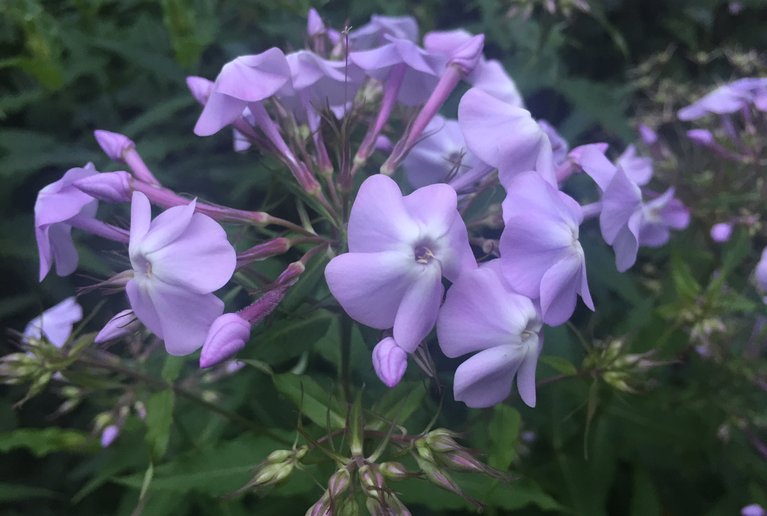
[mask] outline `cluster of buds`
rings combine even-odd
[[[627,353],[626,344],[622,339],[615,339],[603,346],[595,346],[590,354],[583,361],[583,371],[590,371],[593,376],[602,380],[614,388],[624,392],[635,393],[647,386],[646,372],[654,368],[669,364],[669,362],[654,360],[654,351],[636,354]]]
[[[308,447],[304,446],[291,449],[276,450],[270,453],[267,458],[256,466],[253,478],[237,492],[252,490],[258,492],[264,492],[287,480],[297,467],[300,467],[300,462],[309,451]]]

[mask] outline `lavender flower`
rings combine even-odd
[[[503,216],[506,226],[499,241],[504,275],[514,290],[532,299],[539,299],[543,322],[552,325],[563,324],[573,314],[578,294],[590,309],[594,309],[587,282],[584,253],[578,238],[582,217],[581,208],[577,202],[551,185],[535,172],[526,172],[518,175],[506,185],[507,196],[503,203]]]
[[[222,128],[232,123],[240,117],[249,102],[259,102],[272,96],[290,80],[291,76],[287,59],[281,50],[273,48],[257,55],[241,56],[224,65],[212,87],[202,112],[193,131],[200,136],[208,136],[217,132]]]
[[[352,208],[348,229],[349,252],[336,257],[326,266],[325,275],[330,291],[348,314],[358,322],[379,329],[393,328],[393,336],[398,346],[412,353],[433,327],[443,295],[442,275],[454,282],[463,271],[477,266],[469,245],[465,226],[457,210],[457,195],[448,185],[430,185],[403,197],[397,184],[386,176],[376,175],[367,179],[361,186]]]
[[[82,221],[95,218],[98,203],[94,198],[84,193],[72,184],[78,180],[98,173],[92,163],[88,163],[83,168],[73,168],[67,171],[61,179],[45,187],[39,192],[35,205],[35,234],[40,258],[39,280],[43,281],[55,262],[56,272],[59,276],[66,276],[74,272],[78,264],[78,255],[71,237],[72,224],[78,220]]]
[[[129,253],[134,276],[125,286],[131,306],[140,321],[165,342],[166,350],[173,355],[189,354],[202,346],[211,324],[223,311],[223,303],[212,292],[224,286],[232,276],[236,265],[236,254],[221,226],[209,217],[195,212],[195,200],[187,205],[170,208],[151,221],[151,206],[145,195],[134,191],[132,202]]]
[[[537,360],[542,347],[541,321],[532,300],[519,294],[505,281],[500,260],[493,260],[474,270],[466,272],[449,290],[437,322],[437,331],[440,348],[447,356],[454,357],[477,352],[457,368],[454,381],[455,400],[464,401],[469,407],[487,407],[503,401],[510,394],[515,375],[520,396],[527,405],[534,407],[536,403],[535,374]]]
[[[61,348],[71,335],[74,324],[82,319],[83,315],[82,307],[77,302],[75,297],[69,297],[56,305],[46,310],[29,322],[24,329],[22,340],[28,344],[35,340],[42,340],[43,337],[56,347]]]

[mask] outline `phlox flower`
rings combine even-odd
[[[527,405],[534,407],[536,403],[535,373],[538,357],[542,348],[541,321],[533,302],[529,298],[515,292],[505,280],[500,260],[494,260],[466,273],[449,289],[437,322],[437,332],[440,348],[448,357],[457,357],[472,353],[476,353],[463,362],[456,370],[454,380],[454,395],[456,400],[465,402],[470,407],[488,407],[501,402],[510,394],[515,376],[519,395]]]
[[[506,279],[514,290],[532,299],[540,301],[543,322],[552,325],[563,324],[573,314],[578,294],[590,309],[594,309],[587,282],[584,252],[578,239],[582,214],[580,204],[564,193],[559,191],[535,172],[523,172],[506,184],[507,196],[502,204],[505,227],[500,239],[501,262]]]
[[[61,348],[71,335],[74,324],[82,319],[83,315],[82,307],[77,302],[75,297],[69,297],[56,305],[46,310],[29,322],[24,329],[22,340],[28,343],[32,340],[40,340],[44,337],[57,348]]]
[[[677,114],[678,118],[683,121],[689,121],[698,119],[710,114],[722,115],[737,112],[752,103],[761,111],[767,110],[767,78],[743,78],[718,87],[691,104],[679,110]]]
[[[71,236],[72,225],[75,219],[94,219],[98,203],[96,199],[86,194],[74,186],[74,182],[98,173],[91,162],[84,167],[73,168],[67,171],[61,179],[44,187],[39,193],[35,205],[35,233],[40,259],[39,277],[40,281],[44,280],[54,262],[58,276],[66,276],[74,272],[78,264],[78,255]]]
[[[195,212],[195,201],[168,209],[152,220],[150,203],[144,194],[135,191],[132,198],[129,254],[134,276],[127,282],[126,289],[130,304],[137,318],[156,335],[165,341],[166,350],[173,355],[184,355],[193,352],[204,343],[209,327],[223,311],[223,302],[211,293],[227,284],[234,272],[236,264],[236,254],[222,227],[210,217]]]
[[[367,50],[385,44],[387,36],[407,40],[414,42],[418,40],[419,32],[417,21],[413,17],[407,16],[400,16],[396,17],[392,16],[372,15],[370,21],[366,24],[350,32],[348,37],[350,50],[355,51]]]
[[[413,352],[433,327],[443,296],[442,276],[454,282],[463,271],[477,267],[469,244],[466,228],[457,210],[457,194],[451,187],[441,184],[426,186],[404,197],[396,183],[385,175],[374,175],[362,183],[352,208],[348,228],[348,252],[332,259],[326,268],[325,275],[330,291],[349,315],[358,322],[379,329],[393,328],[393,337],[397,345],[407,352]]]
[[[193,131],[199,136],[209,136],[238,119],[249,103],[262,101],[273,95],[291,80],[291,73],[286,57],[280,49],[272,48],[257,55],[241,56],[224,65],[210,90],[202,112]]]

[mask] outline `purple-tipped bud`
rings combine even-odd
[[[375,150],[383,152],[390,152],[393,148],[393,144],[389,138],[383,135],[376,136],[374,147]]]
[[[325,25],[321,17],[318,12],[314,8],[310,8],[308,12],[307,19],[307,33],[309,37],[314,37],[322,34],[326,31]]]
[[[125,337],[134,333],[140,329],[141,325],[132,310],[128,309],[120,312],[110,319],[94,339],[95,343],[100,344],[109,341]]]
[[[296,283],[305,270],[305,266],[300,260],[289,264],[286,268],[274,282],[274,286],[285,287],[290,287]]]
[[[472,37],[455,50],[451,56],[448,64],[459,68],[464,77],[469,74],[475,69],[481,58],[484,45],[484,35],[480,34]]]
[[[348,490],[350,482],[350,473],[345,467],[335,472],[328,481],[328,492],[331,498],[336,498]]]
[[[187,86],[195,100],[202,105],[206,104],[211,92],[214,83],[206,78],[195,76],[188,76],[186,79]]]
[[[380,464],[380,472],[387,478],[395,480],[399,480],[407,478],[413,476],[413,474],[408,472],[404,465],[398,462],[385,462]]]
[[[387,337],[378,343],[373,350],[372,359],[373,365],[376,373],[383,383],[391,388],[395,387],[401,380],[407,368],[407,353],[399,347],[393,338]]]
[[[112,424],[105,427],[102,432],[100,439],[100,443],[103,448],[109,447],[115,440],[119,436],[120,430],[117,425]]]
[[[211,326],[201,352],[200,363],[200,368],[207,368],[220,363],[230,358],[243,348],[249,339],[251,327],[249,322],[236,313],[227,313],[218,317]]]
[[[450,469],[459,471],[476,472],[484,473],[488,471],[488,467],[465,450],[460,450],[458,451],[454,451],[440,455],[440,460]]]
[[[733,225],[730,223],[717,223],[711,227],[710,234],[712,240],[718,243],[722,243],[726,242],[730,239],[733,229]]]
[[[73,183],[76,188],[96,199],[102,201],[118,203],[130,202],[132,194],[131,181],[132,177],[130,173],[123,171],[105,172],[85,177]]]
[[[652,146],[657,142],[658,138],[657,132],[645,124],[640,124],[638,128],[639,133],[642,140],[647,146]]]
[[[123,157],[125,152],[131,148],[135,148],[135,143],[125,135],[104,130],[95,130],[94,135],[99,145],[107,156],[114,161],[120,162],[124,161]]]
[[[377,464],[365,464],[359,468],[358,473],[361,486],[366,495],[375,498],[383,497],[383,490],[385,485],[383,476],[381,473]]]
[[[687,137],[693,142],[699,145],[708,147],[715,144],[715,140],[713,135],[710,131],[703,129],[693,129],[688,131],[687,132]]]

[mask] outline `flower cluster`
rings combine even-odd
[[[414,18],[374,16],[368,24],[351,31],[332,30],[313,9],[307,22],[308,48],[287,54],[277,48],[236,58],[224,65],[215,80],[189,76],[187,85],[202,109],[193,132],[207,137],[229,127],[237,151],[274,156],[292,177],[303,204],[315,213],[298,224],[258,211],[247,211],[185,198],[162,184],[127,136],[100,130],[94,135],[108,157],[126,166],[126,171],[98,172],[92,164],[73,169],[40,192],[34,211],[42,280],[53,266],[60,276],[74,272],[78,260],[71,234],[73,228],[126,245],[130,268],[104,281],[100,287],[126,292],[130,308],[117,314],[96,337],[97,342],[124,337],[142,325],[164,342],[168,354],[187,355],[201,348],[200,367],[210,367],[234,355],[248,343],[252,327],[274,311],[314,256],[331,256],[324,275],[331,293],[352,320],[382,331],[372,354],[372,366],[385,385],[395,386],[406,372],[409,356],[422,350],[435,326],[440,350],[449,357],[466,357],[455,371],[454,396],[474,408],[494,405],[509,396],[515,379],[522,401],[535,406],[535,367],[543,345],[543,325],[561,326],[573,316],[579,298],[593,311],[580,232],[590,219],[598,218],[603,240],[615,249],[617,269],[624,271],[636,263],[638,247],[665,245],[671,229],[686,228],[690,214],[671,188],[661,193],[652,189],[653,163],[631,146],[613,162],[607,158],[607,144],[593,143],[572,149],[550,124],[532,117],[514,83],[499,62],[483,56],[484,37],[460,30],[428,33],[421,40]],[[304,253],[238,312],[224,313],[224,303],[215,293],[231,283],[236,270],[245,270],[256,261],[286,254],[292,247]],[[97,218],[98,202],[130,205],[130,228],[117,227]],[[225,228],[236,224],[269,230],[252,247],[236,250]],[[569,178],[581,171],[593,178],[596,202],[582,203],[567,193]],[[506,194],[502,203],[482,209],[477,201],[491,191]],[[455,118],[439,113],[450,95],[461,95]],[[754,103],[763,103],[763,94],[753,91]],[[401,168],[408,182],[396,183]],[[153,219],[152,205],[164,210]]]

